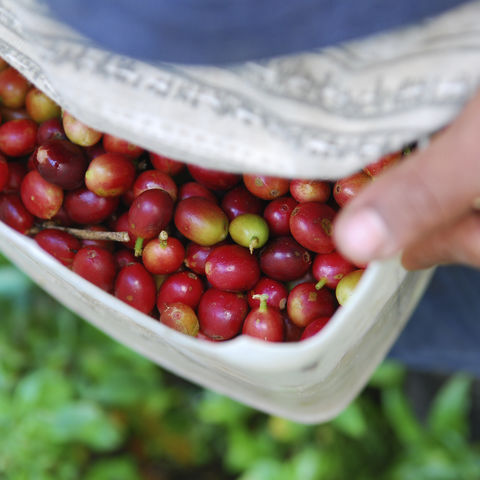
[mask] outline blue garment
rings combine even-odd
[[[181,63],[227,63],[297,52],[330,45],[396,27],[434,15],[465,2],[467,0],[364,0],[348,1],[326,0],[89,0],[45,0],[55,15],[107,49],[145,60],[158,60]]]
[[[426,294],[391,351],[389,356],[417,369],[449,373],[458,370],[466,371],[480,377],[480,270],[458,266],[438,267]]]

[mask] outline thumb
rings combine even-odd
[[[378,178],[349,203],[337,217],[334,227],[334,238],[339,251],[357,264],[365,264],[372,260],[387,257],[411,245],[433,230],[450,223],[472,209],[480,195],[480,140],[477,125],[480,120],[480,94],[476,95],[450,127],[439,134],[426,149],[413,154]]]

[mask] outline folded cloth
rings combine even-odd
[[[136,0],[47,0],[53,14],[85,35],[93,39],[107,49],[141,59],[165,61],[179,63],[221,63],[236,62],[299,52],[329,45],[384,31],[432,16],[465,2],[465,0],[367,0],[351,2],[328,0],[298,0],[283,2],[270,0]]]

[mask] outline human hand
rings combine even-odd
[[[338,249],[348,258],[359,264],[365,264],[372,260],[385,258],[403,250],[402,264],[410,270],[427,268],[437,264],[459,263],[480,267],[480,93],[478,93],[450,126],[437,135],[426,149],[416,152],[397,165],[388,170],[352,199],[339,215],[334,226],[334,236]]]

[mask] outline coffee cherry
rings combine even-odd
[[[87,168],[87,160],[81,148],[67,140],[59,139],[53,139],[46,141],[37,148],[33,156],[33,163],[35,167],[44,179],[64,189],[69,190],[80,188],[83,184],[85,172]]]
[[[73,271],[100,288],[108,292],[112,292],[116,273],[116,264],[112,253],[99,247],[93,246],[82,248],[77,252],[73,260],[72,269]]]
[[[318,253],[329,253],[333,251],[335,247],[333,242],[332,231],[333,220],[336,213],[332,208],[325,204],[317,202],[308,202],[304,203],[300,203],[293,211],[290,217],[290,231],[295,240],[306,248]]]
[[[336,297],[340,305],[345,305],[346,303],[353,294],[355,289],[364,273],[364,269],[358,269],[349,273],[342,278],[338,284],[335,291]]]
[[[249,248],[251,254],[253,250],[264,246],[268,239],[269,231],[267,223],[261,216],[254,214],[246,213],[237,216],[232,220],[229,226],[229,231],[230,235],[235,242],[241,246]]]
[[[264,248],[260,254],[260,268],[265,275],[275,280],[287,282],[302,277],[310,268],[312,260],[309,252],[291,237],[279,237],[270,241]]]
[[[300,327],[305,327],[315,319],[321,317],[330,317],[334,312],[336,307],[334,298],[330,290],[324,289],[317,290],[314,282],[308,282],[297,285],[290,293],[287,300],[287,310],[289,317],[293,323]]]
[[[248,311],[248,306],[244,297],[238,293],[226,292],[215,288],[211,288],[203,294],[198,307],[198,316],[202,332],[212,338],[218,340],[226,340],[232,338],[240,333],[243,323]]]
[[[238,292],[249,290],[258,282],[260,275],[260,269],[256,257],[250,254],[247,249],[238,245],[224,245],[214,248],[208,257],[205,266],[205,272],[208,280],[213,287],[227,291]]]
[[[204,246],[209,246],[218,243],[226,238],[228,234],[228,219],[226,215],[220,207],[207,199],[200,197],[190,197],[179,202],[176,208],[174,218],[175,225],[179,232],[191,241]]]
[[[51,119],[60,117],[61,111],[60,107],[50,98],[45,93],[34,87],[29,90],[25,98],[25,107],[30,117],[37,123],[41,123]]]
[[[128,156],[118,153],[107,153],[98,156],[91,161],[85,174],[85,184],[89,190],[102,197],[113,197],[121,195],[127,192],[132,185],[135,179],[135,167],[132,161]]]
[[[67,232],[54,229],[45,229],[36,234],[34,238],[40,247],[54,257],[65,266],[70,267],[72,266],[75,255],[82,247],[80,240]]]
[[[251,336],[262,340],[272,342],[281,342],[284,338],[284,328],[283,317],[279,310],[273,307],[268,307],[267,304],[268,295],[264,294],[254,296],[258,299],[260,303],[259,307],[253,309],[249,312],[244,321],[242,332],[245,335]]]
[[[197,336],[199,329],[199,324],[198,319],[194,311],[190,306],[180,303],[173,303],[168,305],[164,311],[161,314],[159,319],[161,323],[184,334],[191,336]]]
[[[114,292],[115,296],[129,305],[146,314],[150,313],[155,305],[156,295],[156,286],[153,277],[140,263],[126,265],[118,274],[115,281]]]
[[[37,124],[33,121],[29,119],[19,119],[15,120],[11,120],[4,123],[0,126],[0,149],[3,154],[10,157],[19,157],[27,155],[33,152],[36,144]]]
[[[192,272],[184,271],[175,273],[167,277],[160,287],[157,298],[157,307],[159,312],[163,312],[167,305],[172,303],[179,302],[190,306],[191,308],[196,309],[204,291],[204,286],[202,280]]]
[[[38,171],[32,169],[23,179],[20,189],[21,199],[27,210],[35,216],[42,219],[50,219],[56,215],[62,206],[64,195],[61,188],[45,180]]]
[[[143,264],[150,273],[157,275],[170,274],[178,270],[183,263],[185,256],[185,249],[180,241],[173,237],[169,237],[166,231],[162,231],[158,238],[151,239],[145,246],[142,253]]]

